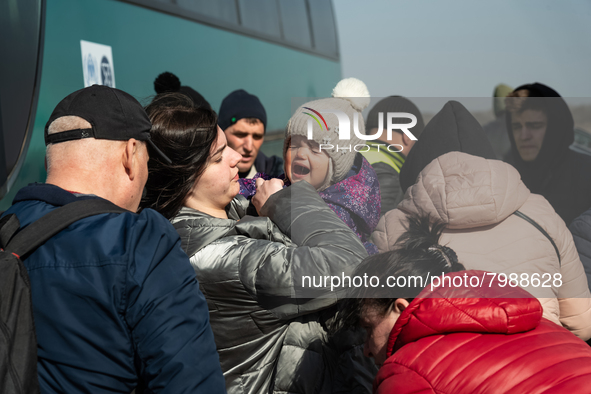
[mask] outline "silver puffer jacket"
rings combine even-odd
[[[367,254],[359,239],[327,206],[307,182],[300,182],[271,196],[261,211],[265,217],[245,216],[247,200],[238,195],[227,212],[230,219],[219,219],[189,208],[184,208],[171,220],[181,237],[183,248],[189,256],[209,306],[211,326],[213,330],[228,393],[298,393],[371,392],[371,386],[376,370],[373,364],[362,356],[362,336],[344,332],[339,338],[327,337],[326,324],[334,315],[337,296],[329,287],[302,288],[302,276],[349,275]]]

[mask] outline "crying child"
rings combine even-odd
[[[364,83],[354,78],[348,78],[339,82],[333,91],[332,97],[309,102],[298,108],[290,120],[286,131],[283,154],[285,174],[283,178],[286,186],[296,182],[305,181],[311,184],[327,204],[359,237],[369,254],[377,254],[377,247],[368,241],[379,220],[380,214],[380,192],[377,177],[369,162],[359,153],[355,152],[353,146],[364,143],[353,134],[349,140],[339,140],[338,118],[334,114],[320,115],[322,111],[337,110],[346,113],[352,122],[355,117],[359,119],[358,127],[362,134],[365,129],[361,112],[369,103],[369,94]],[[241,194],[250,198],[255,192],[255,178],[269,179],[263,174],[257,174],[253,180],[241,180]],[[312,127],[312,139],[308,139],[308,127]],[[321,117],[318,122],[312,117]]]

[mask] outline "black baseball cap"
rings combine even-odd
[[[56,106],[45,127],[45,145],[86,138],[126,141],[132,138],[140,141],[144,141],[163,159],[171,165],[172,161],[151,141],[150,135],[151,123],[145,111],[139,102],[129,94],[117,89],[100,85],[93,85],[72,93],[66,97]],[[48,135],[48,128],[53,121],[64,116],[78,116],[91,124],[91,128],[70,130]]]

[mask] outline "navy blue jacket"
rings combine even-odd
[[[141,213],[103,214],[79,220],[49,240],[24,261],[30,277],[38,347],[38,374],[42,393],[101,393],[105,392],[129,393],[139,384],[147,387],[146,392],[171,393],[225,393],[224,381],[210,326],[207,306],[187,257],[181,248],[178,234],[166,219],[149,208]],[[24,227],[57,207],[81,198],[99,198],[94,196],[78,196],[52,185],[34,184],[21,189],[6,214],[15,213]]]

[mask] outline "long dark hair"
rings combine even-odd
[[[420,293],[427,284],[431,276],[465,270],[464,266],[458,262],[457,256],[453,250],[438,243],[441,234],[445,227],[442,223],[434,222],[427,216],[409,216],[407,231],[397,240],[397,246],[394,250],[374,255],[363,260],[354,272],[354,276],[378,277],[381,284],[386,284],[389,277],[405,277],[404,286],[388,287],[380,287],[363,286],[351,288],[346,299],[339,304],[339,313],[331,328],[332,332],[357,325],[361,313],[367,308],[374,308],[379,316],[384,316],[393,305],[398,298],[404,298],[410,302]]]
[[[152,123],[151,138],[155,145],[171,159],[172,165],[163,161],[156,155],[150,155],[148,180],[146,184],[146,193],[141,203],[142,208],[153,208],[169,219],[179,212],[195,183],[208,165],[210,152],[217,138],[217,114],[210,109],[202,107],[196,107],[190,99],[179,93],[158,95],[145,109]]]

